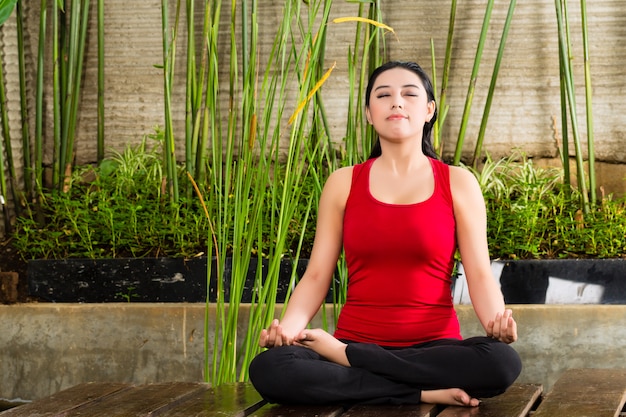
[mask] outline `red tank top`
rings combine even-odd
[[[442,162],[430,158],[434,176],[434,192],[427,200],[414,204],[401,205],[387,204],[377,200],[370,194],[369,179],[370,168],[375,159],[371,159],[353,167],[351,189],[346,204],[343,225],[343,243],[349,276],[346,302],[340,314],[334,335],[338,338],[393,347],[407,346],[442,338],[461,338],[459,324],[452,301],[451,282],[456,246],[456,230],[449,179],[449,167]]]

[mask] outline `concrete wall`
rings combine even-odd
[[[0,398],[34,400],[83,382],[92,381],[115,381],[141,384],[166,381],[204,381],[204,304],[112,304],[34,304],[0,305]],[[576,306],[512,305],[518,323],[520,339],[514,345],[524,360],[524,369],[518,381],[542,383],[548,390],[563,370],[578,367],[613,368],[624,367],[626,340],[626,306]],[[458,305],[457,309],[465,337],[483,334],[471,307]],[[248,307],[240,310],[242,323],[247,323]],[[215,327],[211,321],[208,332],[212,335]],[[241,335],[245,334],[245,325],[239,329]],[[214,317],[214,305],[209,313]],[[320,326],[318,317],[314,325]]]
[[[531,156],[555,158],[562,133],[558,121],[560,109],[557,30],[554,2],[542,0],[527,0],[517,3],[506,47],[483,148],[497,157],[509,154],[513,148],[520,148]],[[162,72],[154,66],[162,62],[161,2],[157,0],[134,2],[111,0],[105,4],[105,133],[107,146],[121,148],[127,143],[136,143],[156,125],[164,125]],[[614,164],[626,164],[626,132],[623,116],[626,112],[626,100],[620,100],[626,90],[625,62],[626,58],[626,8],[616,0],[595,0],[587,3],[596,154],[599,160]],[[430,40],[434,42],[439,79],[442,73],[451,0],[437,2],[396,0],[382,2],[383,21],[394,28],[396,36],[387,34],[388,58],[417,60],[431,73]],[[452,153],[460,125],[478,39],[487,0],[468,0],[458,5],[448,97],[449,113],[444,131],[448,154]],[[325,67],[338,64],[322,90],[334,142],[340,142],[345,133],[348,93],[347,50],[354,42],[355,23],[329,25]],[[96,2],[91,2],[92,17],[76,145],[76,159],[78,163],[94,161],[96,156]],[[469,156],[473,149],[509,2],[496,2],[480,69],[464,152]],[[15,103],[19,95],[16,73],[17,63],[14,15],[2,28],[2,39],[15,158],[21,155],[20,109]],[[582,43],[579,6],[569,10],[581,136],[586,139],[584,108]],[[283,0],[265,0],[259,10],[259,58],[262,63],[267,60],[276,28],[282,18]],[[26,14],[25,26],[27,55],[26,67],[31,78],[35,76],[40,2],[23,2]],[[176,137],[182,141],[184,110],[184,44],[182,40],[177,49],[179,70],[175,79],[173,119],[178,126]],[[598,185],[604,185],[606,191],[626,192],[625,169],[615,170],[613,164],[598,171]],[[226,63],[231,52],[228,26],[230,7],[222,7],[219,48]],[[357,15],[358,3],[334,0],[330,18]],[[48,94],[46,99],[48,151],[51,145],[51,104]],[[222,65],[225,92],[228,65]],[[184,24],[181,24],[179,38],[184,40]],[[28,92],[34,100],[32,83]]]

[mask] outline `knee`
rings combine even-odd
[[[268,401],[274,403],[286,401],[285,394],[288,390],[291,383],[289,379],[293,367],[297,358],[297,348],[292,346],[284,346],[270,349],[260,353],[252,360],[249,366],[248,371],[250,381],[257,391]],[[299,348],[302,350],[309,350],[304,348]]]
[[[277,388],[276,367],[277,363],[274,357],[273,350],[270,350],[259,353],[250,363],[248,370],[250,381],[258,392],[267,400],[271,402],[275,402],[274,397]]]
[[[503,343],[498,343],[493,346],[494,367],[493,368],[494,383],[501,388],[503,393],[510,385],[512,385],[519,376],[522,369],[522,362],[519,355],[510,345]]]

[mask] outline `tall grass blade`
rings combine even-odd
[[[493,8],[494,0],[489,0],[486,7],[480,36],[477,48],[467,94],[459,132],[453,162],[454,165],[458,165],[461,159],[464,141],[472,105],[476,81],[477,81],[478,73],[488,29]]]
[[[564,84],[569,112],[569,115],[576,155],[577,177],[577,181],[580,198],[580,204],[584,214],[589,212],[589,204],[582,152],[577,115],[575,96],[574,90],[573,71],[571,64],[572,57],[571,46],[568,22],[567,1],[555,0],[561,57],[560,61],[563,69],[565,83]],[[563,136],[563,144],[568,139]]]
[[[497,80],[507,38],[516,4],[516,0],[511,0],[509,6],[502,34],[500,38],[500,42],[488,92],[480,126],[476,142],[472,163],[475,169],[481,157],[483,143],[490,112],[492,102]]]
[[[580,0],[581,7],[582,27],[584,62],[585,86],[586,112],[587,133],[588,153],[589,191],[590,195],[589,199],[591,206],[595,206],[597,198],[596,191],[595,155],[594,144],[594,129],[592,105],[592,93],[591,72],[589,54],[587,17],[586,0]]]
[[[97,6],[98,10],[98,28],[97,32],[98,44],[98,82],[97,95],[98,99],[97,110],[97,161],[100,162],[104,159],[105,135],[105,109],[104,105],[105,81],[105,63],[104,22],[104,0],[98,0]]]
[[[443,137],[443,128],[447,115],[448,109],[447,98],[449,78],[452,54],[452,44],[454,32],[457,6],[457,0],[452,0],[450,9],[448,30],[447,37],[446,46],[442,76],[441,91],[439,102],[439,116],[435,123],[434,130],[435,135],[434,144],[435,151],[441,156],[443,153],[444,144]],[[434,50],[431,49],[431,55],[434,55]]]
[[[17,2],[16,7],[17,34],[18,50],[18,57],[20,92],[20,111],[22,130],[22,150],[23,156],[22,160],[23,166],[23,189],[27,199],[33,199],[33,177],[31,148],[30,125],[29,108],[27,98],[27,75],[26,75],[24,35],[24,8],[22,2]],[[19,216],[21,209],[21,204],[16,204],[16,212]]]
[[[43,188],[43,106],[44,80],[47,25],[47,0],[41,0],[40,5],[39,37],[37,55],[37,71],[36,75],[35,123],[34,154],[34,172],[36,191],[41,192]]]
[[[177,37],[180,7],[180,0],[178,0],[176,8],[176,15],[174,23],[174,27],[170,39],[169,28],[169,4],[168,0],[162,0],[161,4],[162,18],[163,66],[164,95],[165,145],[165,160],[167,176],[167,188],[170,194],[170,198],[173,202],[178,201],[179,195],[177,173],[177,167],[172,114],[172,90],[174,75],[176,52],[176,41]]]

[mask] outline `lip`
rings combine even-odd
[[[402,114],[393,114],[387,117],[388,120],[402,120],[407,119],[407,116],[406,116]]]

